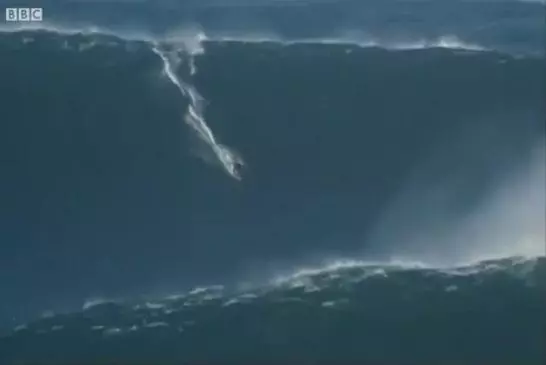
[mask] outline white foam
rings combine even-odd
[[[275,285],[284,285],[288,284],[293,287],[311,287],[316,284],[309,281],[309,277],[314,277],[322,275],[327,275],[329,279],[334,279],[339,277],[339,272],[344,270],[357,269],[364,269],[366,277],[373,276],[386,276],[388,270],[399,269],[406,269],[427,268],[430,267],[420,262],[399,260],[394,259],[389,261],[366,261],[347,259],[338,259],[336,260],[330,260],[324,264],[311,267],[305,267],[296,269],[292,272],[287,274],[280,274],[275,276],[271,283]]]
[[[257,295],[253,293],[245,293],[238,296],[239,299],[248,300],[252,300],[257,298]]]
[[[407,50],[416,49],[441,48],[458,50],[479,51],[486,51],[487,49],[479,45],[468,42],[462,41],[458,37],[451,35],[443,36],[436,39],[430,40],[422,39],[414,42],[395,44],[386,48],[399,49],[409,49]]]
[[[213,291],[222,291],[224,288],[224,286],[220,285],[211,285],[213,286],[209,286],[197,287],[193,289],[189,292],[189,295],[197,295]]]
[[[338,45],[355,46],[362,48],[369,48],[373,47],[396,50],[412,50],[434,48],[442,48],[459,50],[478,51],[485,51],[489,49],[474,43],[464,41],[454,35],[446,35],[437,38],[427,39],[420,39],[400,41],[392,40],[383,40],[371,37],[363,36],[344,36],[328,38],[315,38],[283,39],[279,37],[243,37],[221,36],[209,39],[216,41],[250,43],[275,43],[285,45],[310,44]]]
[[[86,300],[83,305],[82,308],[84,311],[92,308],[99,305],[109,303],[114,303],[114,301],[103,298],[92,298],[87,300]]]
[[[258,298],[258,295],[254,293],[243,293],[234,298],[232,298],[226,301],[221,305],[224,306],[228,306],[236,304],[241,304],[248,303],[257,298]]]
[[[76,27],[47,23],[33,23],[0,26],[0,32],[17,32],[33,30],[41,30],[64,35],[99,35],[110,36],[129,41],[140,41],[152,44],[163,43],[183,45],[186,51],[193,56],[204,53],[203,43],[207,41],[222,42],[253,43],[275,43],[283,45],[308,44],[343,45],[350,45],[364,48],[375,47],[397,50],[405,50],[435,48],[443,48],[474,51],[487,51],[486,47],[460,39],[458,36],[449,34],[429,39],[424,38],[400,40],[384,39],[357,32],[346,33],[331,37],[303,38],[284,38],[275,34],[251,33],[241,33],[231,34],[227,33],[211,35],[198,28],[183,27],[168,31],[164,34],[154,34],[140,30],[124,28],[120,29],[111,29],[103,27],[91,26]]]
[[[177,301],[186,298],[188,294],[172,294],[165,297],[166,300],[173,301]]]
[[[145,308],[154,310],[155,309],[161,309],[165,308],[165,304],[151,302],[147,302],[142,306]]]
[[[15,332],[24,331],[22,330],[27,330],[28,328],[29,327],[25,324],[20,325],[16,326],[13,330]]]
[[[165,322],[152,322],[147,324],[146,323],[145,327],[150,328],[166,327],[170,326]]]
[[[451,292],[456,291],[458,290],[458,286],[454,285],[449,285],[451,286],[447,286],[445,289],[446,292]]]
[[[111,328],[109,328],[104,330],[102,334],[104,335],[102,336],[113,336],[122,334],[122,329],[115,327]]]
[[[233,298],[223,303],[222,306],[225,307],[241,303],[241,301],[240,300],[236,298]]]

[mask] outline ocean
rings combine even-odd
[[[364,265],[356,263],[335,266],[314,272],[302,272],[280,279],[268,287],[231,294],[222,287],[197,288],[183,295],[136,303],[90,302],[81,311],[49,317],[15,328],[14,333],[2,340],[4,363],[31,364],[47,364],[158,363],[162,364],[211,363],[227,364],[284,363],[324,364],[337,363],[371,363],[417,364],[450,363],[540,364],[544,356],[544,317],[545,259],[508,259],[485,262],[476,265],[443,270],[395,265]]]
[[[132,17],[106,16],[107,3],[81,4],[67,10],[49,7],[49,22],[38,26],[0,26],[0,154],[4,168],[0,180],[0,364],[290,364],[543,364],[546,357],[545,185],[546,181],[544,27],[539,18],[545,7],[541,2],[426,2],[396,6],[349,2],[271,2],[258,5],[137,3]],[[119,1],[110,8],[128,9]]]

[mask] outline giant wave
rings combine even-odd
[[[1,145],[6,148],[25,138],[29,129],[37,132],[28,142],[49,146],[39,156],[17,155],[14,159],[56,160],[60,172],[69,166],[102,183],[92,172],[114,171],[149,179],[142,166],[161,178],[169,168],[183,171],[176,187],[195,199],[179,224],[189,228],[201,223],[196,212],[203,197],[211,195],[223,207],[236,206],[233,192],[243,188],[251,194],[241,203],[248,211],[232,210],[236,230],[259,224],[281,214],[273,207],[302,199],[310,208],[288,216],[286,228],[312,221],[315,233],[306,238],[317,241],[334,218],[326,209],[345,202],[342,212],[352,211],[354,222],[339,223],[348,235],[333,238],[341,248],[344,241],[361,239],[366,247],[350,256],[377,257],[378,264],[350,262],[278,276],[272,283],[255,285],[251,289],[206,288],[167,298],[102,303],[21,325],[0,340],[0,363],[31,362],[69,363],[81,361],[136,362],[160,360],[164,363],[199,362],[305,361],[315,363],[354,361],[433,364],[447,359],[463,363],[539,363],[544,355],[541,349],[543,330],[536,319],[544,315],[541,298],[545,288],[542,205],[536,187],[544,184],[543,155],[530,159],[543,149],[543,59],[511,55],[451,40],[424,42],[418,45],[349,44],[342,42],[212,39],[179,36],[161,40],[137,36],[124,37],[99,31],[23,30],[0,33],[0,58],[4,67],[0,87],[6,120],[18,125],[14,138]],[[198,154],[205,161],[223,165],[216,137],[239,150],[249,163],[249,173],[237,188],[186,153]],[[176,48],[182,58],[178,70],[183,100],[163,74],[169,66],[157,44]],[[410,259],[458,260],[458,265],[441,268],[384,263],[402,253]],[[349,193],[334,203],[323,197],[333,186]],[[135,128],[150,131],[148,136],[162,147],[128,132]],[[178,130],[165,141],[151,131],[157,129]],[[363,181],[369,183],[372,197],[349,194],[360,190]],[[191,96],[197,89],[208,102],[206,111]],[[466,151],[445,147],[455,134]],[[342,256],[316,244],[319,257]],[[73,148],[84,150],[87,160],[70,159]],[[453,153],[447,160],[426,160],[440,151]],[[285,235],[275,232],[277,241],[294,239],[288,229]],[[455,213],[437,214],[451,204],[458,206]],[[237,262],[234,252],[215,262]],[[39,137],[52,129],[56,132],[45,143]],[[190,109],[189,127],[178,124]],[[34,123],[46,114],[53,125]],[[262,231],[249,237],[268,243]],[[487,205],[475,215],[475,200]],[[533,172],[520,180],[521,166]],[[35,109],[18,108],[21,98]],[[529,246],[516,245],[518,239],[531,239]],[[352,228],[373,231],[367,238]],[[483,199],[484,191],[494,190],[491,200]],[[463,234],[451,241],[453,227]],[[515,195],[521,206],[504,198]],[[396,190],[399,194],[384,194],[383,188]],[[488,213],[493,205],[502,217]],[[509,231],[509,242],[497,243]],[[435,225],[421,224],[433,216]],[[210,131],[196,136],[210,123]],[[476,217],[470,225],[462,217]],[[455,170],[457,178],[445,183]],[[69,175],[69,184],[80,182]]]

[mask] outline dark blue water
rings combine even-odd
[[[539,319],[544,316],[543,224],[544,140],[545,69],[541,46],[544,30],[538,17],[544,6],[526,3],[426,3],[370,7],[351,2],[327,2],[307,6],[224,7],[187,5],[171,10],[158,5],[154,13],[134,9],[132,26],[157,36],[174,27],[177,11],[197,23],[211,39],[201,43],[203,52],[190,57],[195,32],[179,31],[166,47],[178,49],[181,62],[174,71],[206,98],[204,116],[218,141],[241,154],[245,162],[242,182],[227,175],[209,148],[182,119],[190,103],[162,73],[164,66],[147,38],[125,31],[113,35],[31,30],[0,33],[0,154],[3,167],[0,182],[0,329],[0,363],[148,362],[177,363],[184,361],[229,363],[274,362],[335,363],[341,361],[412,364],[435,363],[542,363],[544,332]],[[90,22],[104,26],[122,25],[114,10],[106,15],[99,4],[91,10],[84,3],[57,11],[54,3],[46,14],[54,20]],[[387,264],[391,258],[400,256],[419,261],[434,259],[455,268],[414,267],[409,263]],[[309,264],[319,269],[278,280],[279,275]],[[87,298],[115,298],[104,303],[80,309]],[[501,258],[468,266],[460,263],[490,256]],[[219,283],[223,286],[190,293],[192,287]],[[350,258],[351,264],[322,266],[339,258]],[[167,299],[167,294],[188,291],[183,296]],[[194,62],[198,73],[190,75],[190,62]],[[286,41],[314,38],[306,43]]]
[[[545,314],[543,303],[546,286],[546,264],[543,259],[527,260],[512,258],[448,270],[443,270],[382,265],[350,265],[287,277],[268,286],[234,293],[222,287],[204,288],[179,296],[138,303],[122,303],[108,302],[90,304],[81,311],[42,319],[25,326],[18,327],[10,336],[0,339],[2,363],[32,363],[65,364],[84,362],[95,363],[219,363],[223,364],[282,363],[328,364],[342,362],[416,364],[453,363],[540,364],[544,358],[544,329],[540,320]]]

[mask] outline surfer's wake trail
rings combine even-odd
[[[209,146],[226,172],[235,179],[240,180],[241,176],[239,169],[244,164],[242,158],[232,152],[225,146],[218,143],[212,131],[205,121],[204,112],[204,99],[192,85],[183,81],[176,73],[176,70],[180,65],[182,61],[176,49],[169,52],[160,49],[160,46],[154,46],[152,49],[161,59],[164,65],[164,73],[169,79],[179,90],[183,96],[188,97],[190,101],[187,113],[184,118],[186,122],[197,134],[199,138]],[[188,53],[190,68],[190,74],[195,75],[196,71],[192,53]]]

